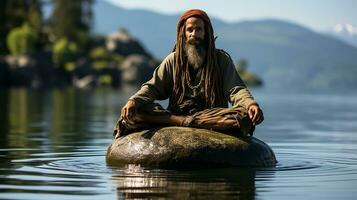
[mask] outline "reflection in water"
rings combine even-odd
[[[226,168],[186,170],[187,171],[161,170],[145,169],[135,165],[129,165],[124,168],[120,169],[114,172],[113,181],[117,184],[118,199],[129,198],[127,199],[146,198],[165,198],[186,199],[190,198],[197,199],[220,199],[224,198],[247,199],[255,199],[255,169],[245,168]]]
[[[10,131],[8,131],[9,127],[8,116],[7,116],[9,112],[8,111],[8,90],[5,90],[0,88],[0,134],[1,138],[0,143],[0,147],[6,147],[8,139],[7,140],[8,134],[6,134]],[[1,156],[0,158],[1,160]]]
[[[28,147],[38,146],[34,142],[28,139],[28,138],[32,131],[38,131],[34,128],[29,127],[39,119],[39,115],[42,111],[43,107],[42,108],[43,99],[36,96],[38,95],[30,95],[28,90],[23,88],[17,88],[8,91],[8,110],[7,114],[8,122],[8,126],[11,127],[9,131],[9,136],[7,146]]]
[[[116,107],[111,101],[115,100],[112,89],[104,88],[93,91],[77,90],[73,88],[58,89],[49,91],[31,90],[20,88],[15,88],[7,90],[0,89],[0,189],[0,200],[7,194],[11,197],[21,194],[14,199],[37,199],[34,195],[46,194],[89,195],[99,193],[92,188],[99,188],[99,177],[92,174],[78,173],[76,166],[71,166],[67,163],[73,163],[80,164],[79,159],[85,159],[88,163],[84,166],[92,168],[93,164],[88,161],[94,158],[104,158],[104,149],[108,142],[103,145],[103,140],[93,141],[97,138],[106,138],[111,139],[110,131],[115,120],[111,117],[115,115]],[[93,95],[103,95],[107,98],[100,98],[100,102],[94,102]],[[105,163],[100,159],[101,169],[105,168]],[[95,143],[101,143],[100,148],[94,148]],[[66,163],[67,165],[56,166],[57,163]]]
[[[69,88],[65,90],[53,90],[51,102],[52,102],[52,113],[49,117],[51,125],[50,126],[51,137],[54,144],[55,145],[63,144],[67,141],[85,141],[85,127],[88,126],[89,121],[89,116],[87,108],[89,108],[88,101],[86,101],[87,95],[86,91],[78,91],[73,88]]]
[[[106,149],[112,141],[111,131],[121,108],[130,95],[106,88],[98,88],[94,90],[80,90],[69,88],[58,90],[43,91],[14,88],[7,90],[0,89],[0,199],[24,200],[29,199],[116,199],[133,198],[224,199],[355,199],[357,195],[356,187],[357,181],[357,122],[357,95],[313,94],[309,95],[257,93],[266,114],[266,120],[262,126],[258,127],[255,136],[271,145],[279,161],[275,168],[267,169],[224,168],[210,169],[171,170],[145,169],[129,165],[124,168],[113,168],[106,165],[105,160]]]
[[[15,156],[8,156],[18,158],[34,153],[30,149],[34,150],[42,146],[46,146],[50,143],[57,144],[65,142],[68,138],[64,137],[69,130],[72,130],[71,135],[79,139],[82,132],[76,131],[80,129],[77,127],[73,128],[73,126],[82,123],[77,123],[78,121],[82,122],[84,121],[74,117],[73,113],[85,117],[85,114],[79,112],[86,102],[84,101],[80,103],[78,102],[76,106],[70,106],[74,101],[79,99],[74,98],[75,93],[73,89],[70,89],[62,91],[32,91],[22,88],[18,88],[1,92],[5,95],[1,95],[1,104],[6,112],[1,112],[1,117],[3,120],[1,121],[2,147],[15,148],[24,148],[19,152],[9,151],[10,155],[12,152]]]
[[[19,168],[12,161],[17,158],[23,158],[30,154],[33,147],[37,147],[37,143],[32,140],[29,140],[29,124],[35,120],[36,120],[35,116],[31,113],[39,113],[38,107],[42,107],[35,101],[40,99],[31,98],[28,94],[28,90],[21,88],[17,88],[10,90],[0,90],[0,120],[1,148],[2,150],[0,158],[1,162],[0,167],[2,166],[14,168]],[[10,148],[23,148],[20,152]]]

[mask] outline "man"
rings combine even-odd
[[[263,114],[261,109],[248,90],[236,71],[233,63],[229,55],[222,50],[216,49],[212,26],[209,18],[205,12],[197,9],[193,9],[185,12],[180,18],[177,27],[177,37],[176,44],[172,53],[168,55],[158,68],[154,71],[152,79],[142,85],[141,89],[131,97],[122,109],[120,118],[113,133],[118,137],[125,135],[141,128],[149,128],[154,125],[165,126],[171,125],[204,128],[222,131],[233,131],[238,134],[245,136],[253,133],[255,126],[263,121]],[[169,107],[165,110],[158,104],[154,103],[155,100],[161,100],[169,98]],[[228,108],[228,101],[232,104],[232,108]]]

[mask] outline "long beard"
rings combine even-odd
[[[188,64],[194,68],[194,69],[198,69],[203,66],[204,63],[206,58],[206,49],[204,45],[202,44],[194,44],[186,43],[184,47],[187,58]]]

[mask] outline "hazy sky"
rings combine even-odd
[[[283,19],[301,24],[318,31],[326,31],[332,28],[335,24],[342,23],[348,23],[357,26],[357,0],[272,0],[107,0],[125,8],[138,8],[152,10],[160,13],[171,14],[176,14],[190,8],[199,8],[205,10],[208,14],[229,22],[245,20],[268,18]]]

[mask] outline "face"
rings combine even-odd
[[[204,40],[205,35],[204,22],[202,19],[194,17],[190,17],[192,18],[188,18],[185,23],[185,30],[186,42],[190,43],[191,44],[199,44],[203,42]]]

